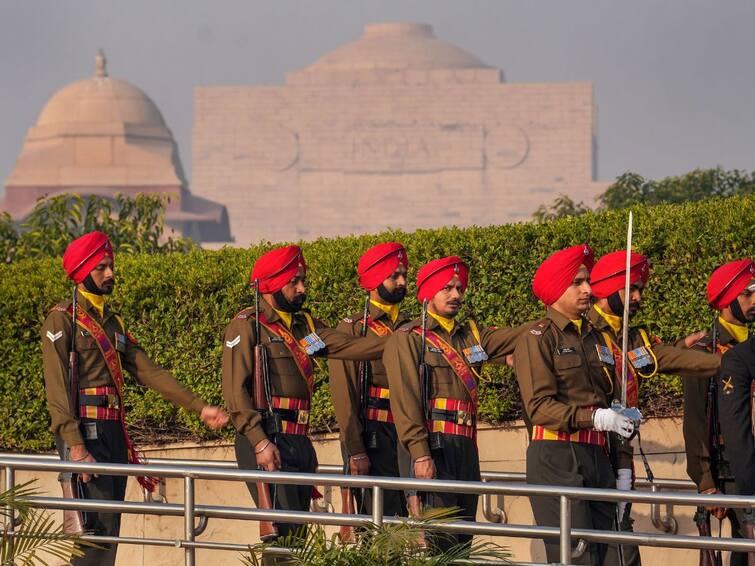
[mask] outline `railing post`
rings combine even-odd
[[[372,520],[375,525],[379,527],[383,525],[383,504],[382,489],[378,486],[373,486],[372,491]]]
[[[194,482],[193,478],[189,476],[184,476],[184,513],[185,527],[184,540],[194,542],[194,527],[195,511],[194,488]],[[193,547],[185,546],[185,566],[195,566],[195,550]]]
[[[11,552],[16,538],[12,536],[14,532],[16,524],[15,512],[11,506],[7,506],[5,510],[6,514],[6,523],[5,528],[7,535],[12,535],[8,537]],[[15,486],[15,470],[10,466],[5,466],[5,490],[7,491],[12,490]]]
[[[559,526],[560,530],[560,563],[565,565],[571,563],[571,502],[567,496],[560,495],[560,522]]]

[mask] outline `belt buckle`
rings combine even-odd
[[[472,426],[472,416],[471,412],[467,411],[457,411],[457,425]]]
[[[108,405],[106,406],[110,409],[120,409],[120,400],[117,394],[107,394],[107,399]]]
[[[307,425],[309,420],[309,410],[299,410],[297,413],[297,424],[302,425]]]

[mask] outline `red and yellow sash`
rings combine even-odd
[[[478,401],[477,381],[469,366],[465,362],[462,356],[450,345],[437,334],[427,329],[425,335],[427,341],[436,348],[441,350],[443,356],[450,365],[454,372],[464,385],[469,394],[476,412]],[[414,331],[421,335],[422,329],[415,326]]]
[[[368,316],[367,326],[379,337],[384,337],[394,333],[390,326],[381,321],[375,320]]]
[[[259,322],[272,333],[283,339],[285,344],[292,354],[295,362],[307,384],[310,397],[313,393],[314,387],[314,380],[313,375],[314,371],[311,359],[292,334],[280,323],[268,321],[263,313],[259,312]]]
[[[116,391],[120,401],[119,417],[127,450],[129,464],[142,464],[141,460],[135,446],[131,441],[127,431],[123,399],[123,391],[124,381],[120,358],[117,352],[103,328],[77,304],[76,319],[77,325],[87,331],[94,339],[105,361],[106,365],[115,385]],[[159,478],[140,476],[136,478],[144,488],[151,492],[159,485]],[[67,310],[70,316],[74,312],[71,304]]]

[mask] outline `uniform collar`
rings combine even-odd
[[[77,289],[79,304],[82,304],[84,309],[98,314],[101,319],[105,319],[106,299],[104,295],[97,295],[81,289]]]
[[[575,333],[580,334],[580,331],[568,317],[561,313],[551,306],[549,306],[547,310],[546,317],[552,321],[559,329],[563,331],[568,327],[574,329]],[[585,326],[585,321],[582,317],[583,322],[582,325],[583,334],[589,330],[589,326]]]
[[[400,314],[400,304],[385,304],[376,300],[370,299],[369,315],[375,320],[384,317],[388,318],[392,324],[395,324]]]
[[[589,312],[588,316],[593,323],[601,326],[604,324],[609,327],[617,334],[621,332],[622,324],[622,318],[614,314],[605,312],[596,304],[594,304]],[[592,317],[594,311],[598,316],[596,317]]]
[[[746,326],[731,323],[725,320],[720,316],[717,321],[721,335],[719,339],[721,343],[725,343],[724,336],[728,337],[728,342],[734,342],[741,343],[747,340],[749,332]]]
[[[433,329],[436,327],[440,327],[444,329],[449,335],[452,335],[454,331],[458,326],[454,318],[449,318],[433,313],[428,310],[428,319],[427,321],[428,325],[428,329]]]

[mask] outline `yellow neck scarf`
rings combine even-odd
[[[104,316],[105,295],[97,295],[84,290],[79,289],[79,293],[93,305],[99,314],[101,318]]]
[[[390,319],[392,323],[395,323],[398,317],[400,309],[400,304],[391,304],[393,305],[384,304],[378,301],[370,299],[370,303],[381,310],[387,314]]]
[[[450,334],[454,327],[455,322],[454,319],[450,319],[437,314],[430,311],[427,313],[433,318]]]
[[[290,330],[291,328],[292,319],[293,315],[290,313],[273,308],[273,309],[283,321],[287,328]]]
[[[622,317],[604,312],[599,306],[593,304],[593,307],[605,320],[609,325],[617,334],[621,331],[622,323]]]
[[[581,334],[582,326],[582,319],[579,319],[575,320],[571,320],[577,330],[578,334],[582,335]]]
[[[729,322],[725,320],[721,317],[718,318],[719,322],[729,333],[738,343],[742,343],[748,339],[748,329],[746,326],[733,323]]]

